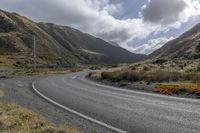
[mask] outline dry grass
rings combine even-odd
[[[170,70],[171,71],[179,71],[179,70],[183,71],[187,71],[193,69],[194,69],[199,65],[199,61],[198,59],[196,60],[187,60],[181,59],[179,60],[175,59],[173,60],[169,60],[165,62],[161,63],[155,63],[155,60],[147,60],[137,63],[131,64],[128,69],[136,70],[140,71],[138,70],[143,70],[144,68],[147,69],[144,67],[147,67],[152,71],[161,69],[166,71]]]
[[[101,72],[90,72],[88,75],[89,78],[96,79],[101,79]]]
[[[12,66],[16,61],[17,59],[18,61],[20,57],[21,58],[22,57],[16,54],[15,56],[15,54],[11,55],[2,55],[1,53],[0,60],[0,67]]]
[[[23,108],[16,105],[12,105],[3,103],[0,103],[0,132],[3,133],[79,133],[79,131],[69,127],[55,127],[57,126],[49,122],[43,118],[39,115],[35,113]]]
[[[166,83],[164,84],[157,84],[155,87],[154,92],[168,95],[177,94],[181,93],[179,92],[184,92],[188,94],[193,94],[200,95],[200,86],[199,84],[191,83]]]
[[[109,80],[113,82],[129,81],[130,82],[145,81],[151,83],[151,82],[154,83],[171,82],[184,81],[188,81],[188,80],[193,82],[196,83],[200,82],[200,73],[198,72],[194,72],[188,73],[180,71],[168,71],[160,69],[160,70],[149,71],[143,70],[138,71],[136,70],[132,70],[128,69],[128,70],[117,71],[109,72],[102,72],[101,74],[101,78],[104,79]]]
[[[72,72],[77,72],[82,71],[85,69],[83,68],[37,68],[36,70],[30,69],[15,69],[6,76],[9,77],[17,77],[24,76],[28,76],[41,75],[39,76],[47,75],[62,74],[66,74]]]

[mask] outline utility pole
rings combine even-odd
[[[33,67],[35,71],[36,69],[36,40],[34,35],[33,39],[34,43],[33,41]]]

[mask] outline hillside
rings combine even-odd
[[[200,43],[199,43],[196,41],[200,40],[200,24],[198,24],[191,29],[176,39],[173,40],[169,42],[162,47],[151,54],[150,57],[156,59],[154,58],[172,59],[176,58],[191,59],[196,59],[200,58]]]
[[[73,63],[78,62],[78,58],[77,60],[68,50],[64,48],[56,41],[39,27],[38,28],[37,24],[30,20],[26,18],[19,15],[6,12],[2,11],[0,11],[0,54],[5,56],[6,54],[8,57],[8,59],[12,59],[17,62],[21,62],[17,64],[19,64],[24,65],[30,63],[31,63],[31,59],[33,44],[33,36],[37,37],[36,38],[37,48],[38,62],[45,63]],[[2,59],[1,62],[3,62]]]
[[[82,60],[87,63],[92,63],[90,62],[96,63],[100,63],[98,62],[105,63],[125,63],[138,61],[142,59],[144,59],[145,55],[142,55],[134,54],[122,48],[113,46],[111,45],[107,42],[99,38],[94,37],[88,34],[83,33],[78,30],[65,26],[60,26],[52,24],[39,23],[38,26],[54,38],[60,44],[67,49],[79,59]]]
[[[0,56],[1,54],[0,62],[0,66],[9,65],[23,65],[31,64],[31,60],[33,44],[33,36],[37,37],[36,38],[38,60],[38,63],[63,64],[77,64],[81,63],[84,64],[107,63],[125,63],[138,61],[145,58],[145,55],[140,55],[131,53],[124,49],[110,45],[110,44],[103,40],[81,32],[77,30],[70,27],[64,26],[60,26],[52,24],[46,23],[37,23],[32,21],[25,17],[19,15],[15,13],[11,13],[3,11],[0,11]],[[6,59],[4,57],[5,55]]]

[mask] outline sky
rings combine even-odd
[[[107,41],[112,41],[118,43],[122,47],[132,52],[136,53],[149,54],[161,47],[167,42],[179,36],[186,31],[191,28],[196,24],[200,22],[200,0],[1,0],[0,9],[12,12],[16,12],[33,20],[39,22],[49,22],[61,25],[65,25],[73,27],[82,31],[103,39]]]

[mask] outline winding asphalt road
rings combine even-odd
[[[167,96],[142,92],[127,90],[95,83],[86,79],[85,77],[87,73],[85,72],[78,72],[80,73],[69,74],[62,76],[52,76],[36,80],[33,84],[33,88],[40,96],[62,108],[88,120],[98,124],[107,128],[115,132],[145,133],[200,133],[200,101],[197,99],[190,99]]]

